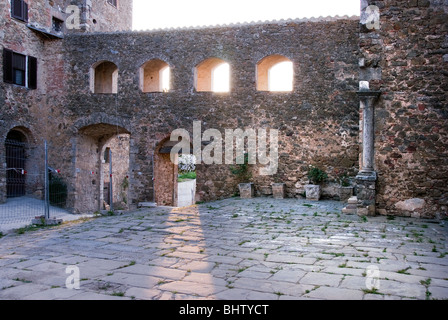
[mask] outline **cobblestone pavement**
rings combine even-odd
[[[234,300],[321,299],[448,299],[448,273],[447,222],[406,218],[369,217],[365,219],[341,213],[342,203],[330,201],[308,202],[304,200],[260,198],[245,200],[233,198],[182,208],[150,208],[120,215],[67,223],[56,227],[40,229],[19,234],[12,233],[0,238],[0,299],[230,299]],[[79,270],[79,289],[68,289],[74,285]]]

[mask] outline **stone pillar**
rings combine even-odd
[[[362,158],[361,169],[358,173],[355,179],[357,192],[357,214],[362,216],[367,215],[375,215],[375,202],[377,173],[374,169],[374,103],[381,93],[380,91],[371,91],[368,86],[368,82],[360,82],[360,89],[357,93],[360,99],[360,106],[363,110],[362,129]]]

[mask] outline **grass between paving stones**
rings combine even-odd
[[[370,289],[363,289],[362,291],[366,294],[371,294],[384,295],[384,294],[379,292],[377,288],[372,288]]]
[[[56,225],[44,225],[46,224],[39,225],[31,224],[24,227],[18,228],[13,231],[15,234],[20,235],[24,234],[27,232],[31,232],[44,229],[55,229],[60,228],[63,226],[72,225],[92,220],[93,219],[98,218],[95,216],[93,217],[83,217],[76,220],[70,221],[64,221],[60,224]],[[4,235],[5,236],[1,231],[0,233],[0,237],[1,239]]]
[[[29,226],[22,227],[15,230],[15,233],[19,235],[21,235],[25,233],[25,232],[29,232],[38,230],[43,229],[49,229],[58,227],[59,226],[41,225],[27,225]]]
[[[429,278],[425,280],[421,280],[420,282],[424,287],[425,285],[425,292],[426,300],[429,300],[431,295],[433,294],[429,291],[429,286],[431,283],[432,279],[430,278]]]
[[[302,237],[307,240],[307,245],[312,245],[309,235],[310,235],[316,232],[322,236],[322,233],[318,232],[319,230],[327,234],[334,235],[344,232],[343,229],[351,227],[349,233],[363,239],[371,237],[368,233],[373,234],[373,237],[379,240],[379,238],[385,239],[387,233],[388,240],[402,239],[407,242],[428,242],[435,245],[428,247],[426,252],[430,252],[432,247],[432,252],[437,254],[442,259],[448,252],[444,252],[445,247],[441,244],[438,239],[431,240],[423,233],[429,228],[419,225],[415,225],[410,228],[406,224],[406,231],[404,226],[400,228],[402,236],[398,235],[396,236],[390,233],[390,232],[396,228],[391,226],[399,224],[393,219],[386,217],[387,221],[387,227],[380,225],[377,227],[371,224],[376,222],[375,218],[369,218],[369,221],[359,218],[352,220],[340,219],[336,219],[332,212],[315,212],[313,216],[317,219],[312,218],[314,207],[312,210],[305,209],[303,210],[309,214],[303,214],[299,213],[295,215],[291,215],[292,210],[288,209],[282,210],[282,212],[267,212],[262,216],[260,220],[251,222],[242,228],[255,228],[252,230],[246,230],[249,232],[255,232],[260,235],[262,235],[262,231],[258,231],[255,229],[266,229],[268,235],[266,239],[271,238],[274,240],[278,238],[281,233],[288,229],[286,225],[294,226],[298,223],[303,223],[297,220],[303,220],[305,221],[310,218],[312,219],[311,224],[306,226],[299,226],[293,230],[296,230],[295,236]],[[334,257],[342,257],[346,256],[351,257],[361,257],[361,255],[346,253],[330,252],[333,251],[337,251],[336,247],[335,249],[327,249],[327,251],[320,252],[324,254],[334,256],[330,258],[320,258],[317,260],[326,259],[331,259]],[[431,279],[419,281],[421,285],[425,286],[427,300],[432,296],[429,290]],[[356,262],[372,262],[375,258],[378,262],[382,259],[387,259],[383,257],[369,257],[369,253],[364,253],[362,256],[370,260],[357,261],[359,259],[355,259]],[[121,296],[122,292],[122,288],[118,288],[108,288],[108,294],[117,296]],[[359,269],[356,267],[347,267],[348,260],[340,259],[338,267],[341,268],[354,268]],[[372,290],[362,290],[367,294],[372,294],[385,295],[375,288],[370,289]],[[185,216],[179,215],[181,216],[175,216],[168,220],[162,223],[168,222],[172,223],[174,219],[182,217],[187,219],[180,221],[174,221],[174,222],[179,222],[191,220]],[[251,241],[244,237],[242,237],[238,240],[242,242],[235,242],[238,246],[242,246],[246,243]],[[412,268],[409,267],[395,272],[408,275],[411,274],[407,271]],[[364,250],[357,248],[357,244],[350,243],[348,246],[362,253]],[[232,281],[227,280],[226,288],[233,288]],[[128,232],[129,228],[121,228],[118,233],[122,233],[126,229],[125,235]],[[404,233],[408,231],[407,236],[411,235],[411,239],[404,239]],[[249,267],[243,267],[234,271],[242,272]],[[123,268],[135,264],[132,260],[130,263],[119,268]],[[268,258],[269,253],[264,253],[264,261]],[[212,206],[206,208],[210,210],[214,210],[218,208]],[[284,293],[279,291],[273,293],[280,296]],[[420,252],[414,251],[414,255],[424,255]],[[366,222],[368,222],[362,230],[361,229],[362,223]],[[253,248],[251,252],[264,248],[259,247],[257,248]],[[212,223],[210,227],[218,228],[218,226]],[[385,253],[388,248],[381,248],[382,252]],[[233,212],[227,212],[227,217],[231,216]],[[318,286],[306,292],[306,294],[316,289]],[[237,218],[239,215],[235,213],[232,218]],[[262,223],[259,221],[266,219],[267,223]],[[274,275],[276,271],[272,270],[269,272]],[[271,234],[275,229],[275,235]],[[171,248],[172,252],[177,249]],[[306,216],[309,218],[302,218],[302,216]],[[217,254],[226,256],[228,254]],[[362,276],[367,276],[364,272]],[[313,234],[312,239],[316,238]],[[401,245],[405,245],[404,241]],[[422,266],[419,270],[423,270]],[[113,293],[110,289],[114,289]],[[165,215],[164,213],[159,215]],[[326,243],[330,245],[332,243]],[[112,275],[112,273],[106,275]],[[143,219],[143,217],[138,218]],[[181,236],[184,231],[182,231]]]
[[[410,266],[404,269],[398,270],[397,273],[403,274],[410,275],[410,273],[406,271],[412,268]]]

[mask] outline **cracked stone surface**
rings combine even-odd
[[[230,299],[234,300],[333,299],[361,300],[366,299],[448,299],[448,250],[447,245],[448,227],[446,221],[380,216],[364,218],[340,213],[344,203],[332,201],[311,202],[299,199],[254,198],[250,199],[231,198],[214,202],[180,208],[161,207],[144,209],[119,215],[65,223],[59,226],[28,231],[23,234],[10,233],[0,239],[0,299],[84,299]],[[71,275],[66,269],[71,266],[79,267],[79,289],[67,289],[66,282]]]

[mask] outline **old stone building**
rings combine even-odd
[[[105,202],[104,190],[109,181],[108,170],[112,158],[114,200],[130,208],[136,207],[139,202],[152,201],[166,205],[176,205],[177,168],[169,159],[170,133],[180,127],[192,133],[194,122],[200,123],[202,132],[215,128],[224,135],[226,129],[279,129],[278,170],[274,175],[259,175],[255,164],[251,169],[257,195],[270,195],[273,182],[284,182],[287,197],[300,197],[308,181],[307,172],[310,164],[324,169],[328,175],[323,196],[337,198],[337,179],[342,174],[348,174],[356,187],[358,212],[435,217],[446,217],[448,203],[447,110],[448,41],[447,32],[448,5],[441,0],[409,1],[361,1],[361,17],[334,17],[184,29],[131,32],[131,1],[15,1],[1,0],[1,40],[3,49],[0,88],[0,136],[4,139],[26,142],[26,167],[31,169],[45,139],[49,142],[51,165],[57,167],[68,187],[67,208],[74,212],[87,212],[102,209]],[[205,201],[234,196],[238,180],[229,170],[229,164],[201,164],[197,168],[197,199]],[[282,62],[291,65],[290,87],[280,91],[270,77],[272,67]],[[7,163],[2,161],[0,176],[0,202],[8,197]],[[225,66],[228,73],[227,84],[219,86],[214,76],[220,66]],[[70,29],[77,22],[66,8],[75,2],[79,10],[79,27]],[[37,195],[38,182],[25,181],[24,193]],[[373,23],[369,10],[379,8],[379,27]],[[0,157],[4,159],[8,146],[4,142],[0,146]],[[359,81],[367,81],[369,87],[359,88]],[[20,2],[22,11],[13,12]],[[370,126],[365,116],[372,115]],[[55,19],[66,22],[61,27]]]

